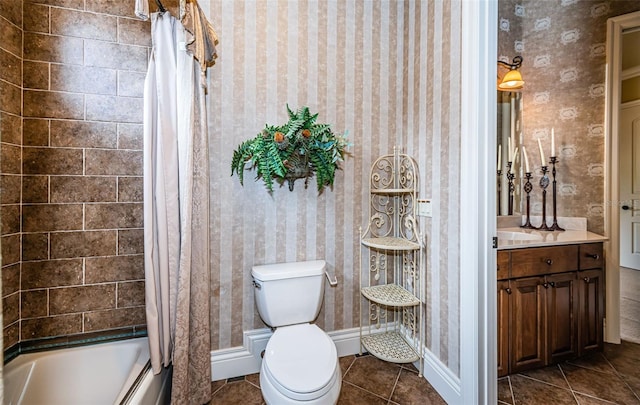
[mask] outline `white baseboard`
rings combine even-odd
[[[261,354],[265,349],[268,341],[272,334],[271,329],[265,328],[255,330],[245,331],[243,335],[243,346],[236,347],[212,351],[211,356],[212,380],[214,381],[257,373],[260,371],[262,358]],[[329,332],[327,333],[335,343],[338,355],[340,357],[357,354],[360,350],[360,333],[359,328],[352,328]]]
[[[211,358],[212,380],[216,381],[260,372],[262,358],[261,354],[265,349],[268,341],[272,334],[271,330],[266,328],[247,331],[243,333],[243,346],[212,351]],[[456,376],[431,352],[425,348],[423,372],[424,377],[434,387],[447,403],[461,403],[460,379]],[[328,332],[335,344],[339,357],[358,354],[360,350],[360,328],[352,328]]]
[[[429,350],[425,348],[424,351],[424,364],[423,373],[424,377],[434,388],[444,400],[447,404],[460,404],[462,400],[460,378],[457,376]]]

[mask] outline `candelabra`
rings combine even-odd
[[[501,204],[501,177],[502,171],[501,169],[497,169],[497,215],[502,215]]]
[[[511,172],[512,163],[510,160],[507,164],[507,171],[506,175],[508,182],[508,215],[513,215],[513,202],[514,204],[513,197],[515,188],[514,183],[515,173]]]
[[[533,189],[533,186],[531,182],[532,174],[531,172],[525,172],[525,179],[524,190],[526,194],[526,220],[524,225],[521,225],[522,228],[531,229],[535,229],[535,227],[531,224],[530,219],[530,194]]]
[[[552,175],[553,179],[552,184],[552,197],[553,219],[553,225],[548,229],[553,230],[563,231],[566,230],[562,228],[558,225],[557,218],[557,205],[556,200],[557,202],[556,178],[556,163],[558,162],[557,157],[553,156],[550,158],[550,162],[552,165]]]
[[[546,189],[549,184],[549,178],[547,175],[548,170],[548,166],[542,166],[541,170],[543,175],[541,179],[539,184],[542,189],[542,222],[541,226],[536,229],[543,230],[553,230],[547,226],[546,219]]]

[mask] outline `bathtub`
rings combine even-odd
[[[155,377],[150,368],[147,337],[79,347],[20,355],[5,366],[4,373],[4,405],[67,405],[132,404],[149,405],[164,404],[169,402],[170,373],[165,371]]]

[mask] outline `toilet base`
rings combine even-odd
[[[298,405],[302,404],[307,405],[335,405],[337,402],[340,394],[342,379],[341,371],[339,366],[336,367],[336,379],[332,388],[322,396],[313,400],[303,401],[298,400],[287,397],[275,388],[264,369],[264,361],[260,373],[260,381],[261,391],[267,405]]]

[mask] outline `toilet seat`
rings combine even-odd
[[[340,377],[340,372],[335,344],[327,334],[315,325],[309,324],[278,327],[266,346],[262,369],[266,377],[280,393],[291,399],[306,401],[320,397],[332,389],[336,382]]]

